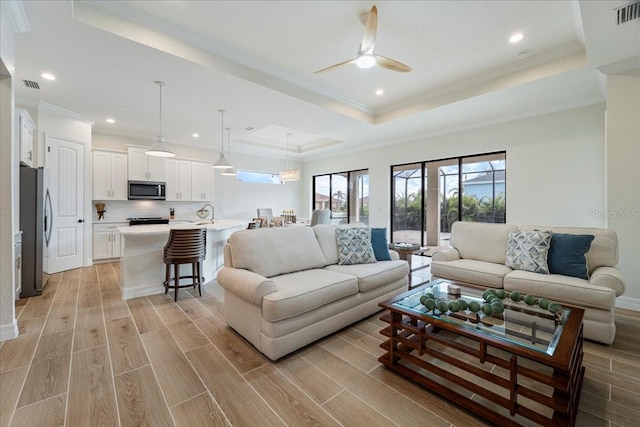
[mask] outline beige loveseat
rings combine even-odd
[[[625,285],[621,273],[615,266],[618,260],[618,246],[616,233],[612,230],[593,228],[531,226],[520,227],[509,224],[495,224],[464,222],[457,222],[453,225],[450,244],[451,248],[433,255],[431,269],[432,276],[493,288],[503,288],[508,291],[517,291],[523,294],[530,294],[585,309],[583,324],[585,338],[608,344],[613,342],[616,330],[614,316],[615,299],[625,291]],[[589,280],[556,274],[544,274],[512,269],[505,266],[509,232],[528,231],[546,230],[556,233],[593,235],[594,237],[586,256]]]
[[[407,262],[398,260],[398,253],[391,252],[392,260],[352,265],[338,265],[339,258],[335,225],[317,225],[313,227],[286,227],[239,231],[231,235],[224,249],[225,266],[218,273],[217,281],[225,289],[224,300],[225,322],[256,347],[262,353],[274,360],[355,322],[380,310],[377,304],[406,290],[409,270]]]

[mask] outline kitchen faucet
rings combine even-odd
[[[208,206],[211,207],[211,223],[214,223],[214,216],[215,218],[214,212],[215,212],[214,208],[212,204],[206,203],[200,210],[196,211],[196,213],[201,219],[205,219],[208,217],[208,213],[209,212],[204,209]]]

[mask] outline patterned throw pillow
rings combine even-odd
[[[339,265],[345,265],[372,263],[376,263],[376,258],[371,243],[371,229],[364,227],[352,227],[348,228],[336,228],[336,234],[339,258]]]
[[[547,262],[552,233],[547,231],[532,231],[530,232],[510,232],[508,236],[508,240],[506,261],[505,265],[510,268],[517,270],[531,271],[536,273],[549,274],[549,270]]]

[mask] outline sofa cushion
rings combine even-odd
[[[560,233],[553,233],[549,250],[548,259],[549,272],[553,274],[559,274],[588,280],[589,278],[586,258],[585,255],[588,251],[594,238],[594,235],[579,235]]]
[[[530,225],[521,227],[521,230],[526,231],[537,229],[542,229],[557,233],[593,235],[594,239],[591,244],[590,248],[586,255],[588,269],[590,274],[597,268],[602,266],[609,267],[614,267],[618,261],[618,246],[617,235],[615,231],[607,229],[582,227],[554,227]]]
[[[262,307],[264,319],[273,322],[299,315],[345,297],[358,293],[358,285],[356,277],[325,269],[314,269],[273,277],[272,279],[278,291],[264,296]]]
[[[386,235],[387,231],[386,227],[381,228],[371,228],[371,243],[374,251],[375,257],[377,261],[390,261],[391,259]]]
[[[347,265],[371,263],[376,262],[375,255],[371,243],[371,229],[367,227],[354,227],[350,228],[336,228],[336,233],[339,261],[339,265]]]
[[[461,258],[497,263],[504,265],[506,260],[506,250],[509,232],[520,230],[516,225],[506,224],[474,223],[476,222],[457,221],[453,225],[450,244],[459,251]]]
[[[610,310],[614,309],[616,293],[613,289],[591,285],[588,281],[578,278],[555,274],[545,275],[529,272],[516,270],[506,275],[504,279],[504,289],[508,291],[517,291],[524,294],[528,293],[566,304]]]
[[[432,277],[433,276],[489,287],[496,288],[502,288],[505,275],[511,272],[511,269],[502,264],[480,261],[469,259],[460,259],[451,261],[432,261],[431,268]]]
[[[357,277],[359,290],[361,292],[367,292],[371,290],[407,276],[409,272],[408,263],[402,260],[396,261],[381,261],[371,264],[343,265],[331,265],[324,268],[326,269],[350,275]]]
[[[547,262],[552,233],[547,231],[536,230],[534,231],[526,231],[510,232],[508,238],[506,258],[505,266],[517,270],[522,270],[545,274],[549,274],[549,270]]]
[[[232,263],[234,268],[242,268],[267,277],[325,266],[326,261],[313,231],[310,227],[278,227],[239,231],[232,234],[229,239]]]

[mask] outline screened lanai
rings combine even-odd
[[[506,165],[505,152],[401,165],[392,167],[393,192],[392,209],[392,242],[408,242],[426,246],[440,247],[448,245],[451,227],[454,222],[459,220],[479,222],[505,222],[506,192]]]

